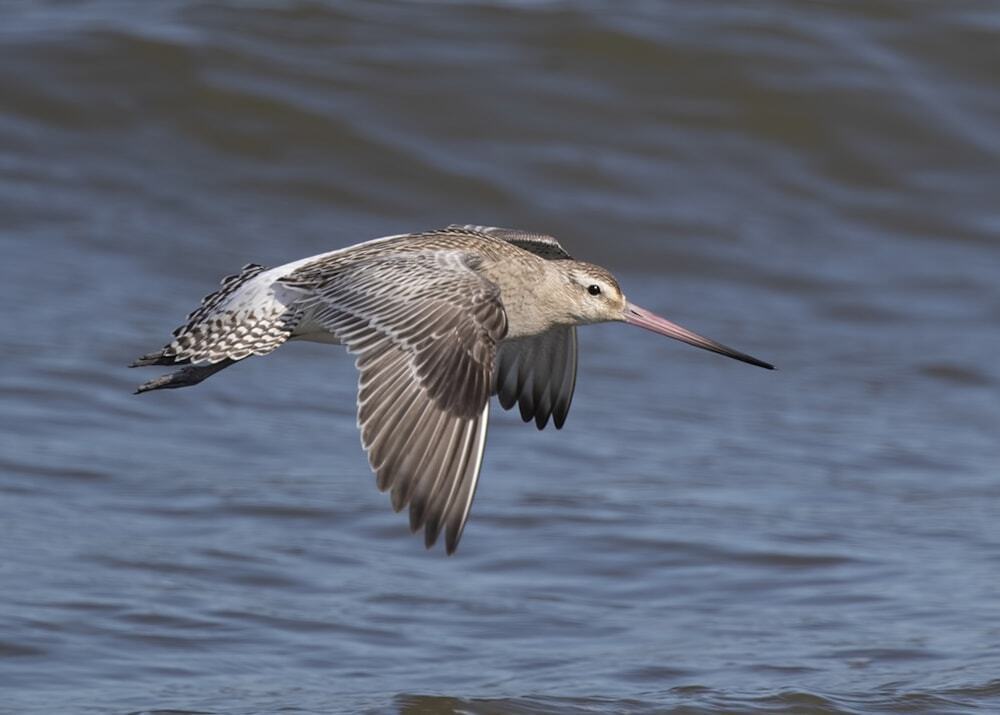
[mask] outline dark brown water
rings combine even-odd
[[[0,711],[15,713],[677,713],[955,713],[1000,711],[1000,253],[1000,11],[993,1],[675,2],[118,2],[3,2],[0,6],[0,391]],[[425,551],[375,488],[354,431],[354,368],[338,349],[295,344],[189,390],[132,397],[140,375],[122,365],[155,346],[220,278],[250,261],[274,264],[381,235],[453,222],[512,225],[555,233],[578,256],[610,266],[634,301],[780,366],[772,374],[617,325],[583,330],[579,387],[566,429],[539,433],[508,414],[495,414],[479,495],[458,556]]]

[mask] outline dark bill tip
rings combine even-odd
[[[737,360],[769,370],[776,369],[773,365],[709,339],[688,330],[649,311],[632,304],[627,304],[623,318],[625,322],[706,350]]]

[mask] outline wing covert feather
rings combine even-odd
[[[516,229],[475,225],[467,225],[451,224],[447,229],[478,233],[505,241],[548,260],[554,260],[571,259],[570,255],[553,236]]]

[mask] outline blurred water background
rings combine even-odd
[[[0,584],[0,711],[14,713],[279,713],[952,713],[1000,711],[1000,101],[1000,8],[991,0],[509,2],[8,0],[0,5]],[[779,366],[772,374],[619,325],[582,329],[578,392],[565,430],[541,432],[495,410],[479,493],[458,555],[426,551],[375,488],[354,430],[354,368],[340,349],[296,344],[228,371],[193,389],[132,397],[133,385],[153,375],[123,365],[157,346],[220,278],[250,261],[275,264],[388,234],[454,222],[515,226],[553,233],[577,256],[611,267],[635,302]]]

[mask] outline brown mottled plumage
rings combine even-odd
[[[138,392],[192,385],[246,357],[268,354],[290,338],[342,344],[354,355],[359,372],[358,421],[363,444],[380,490],[390,490],[394,509],[409,506],[411,530],[424,528],[426,546],[433,545],[443,530],[448,554],[456,550],[473,499],[484,450],[490,396],[495,393],[506,410],[518,404],[523,419],[543,428],[551,417],[558,429],[565,422],[575,385],[577,358],[576,325],[615,320],[632,323],[728,356],[765,367],[771,366],[694,334],[627,303],[614,277],[601,267],[575,260],[550,236],[509,229],[458,225],[435,231],[387,237],[269,269],[252,264],[224,280],[221,288],[206,298],[163,349],[138,359],[132,366],[181,365],[182,369],[139,386]]]

